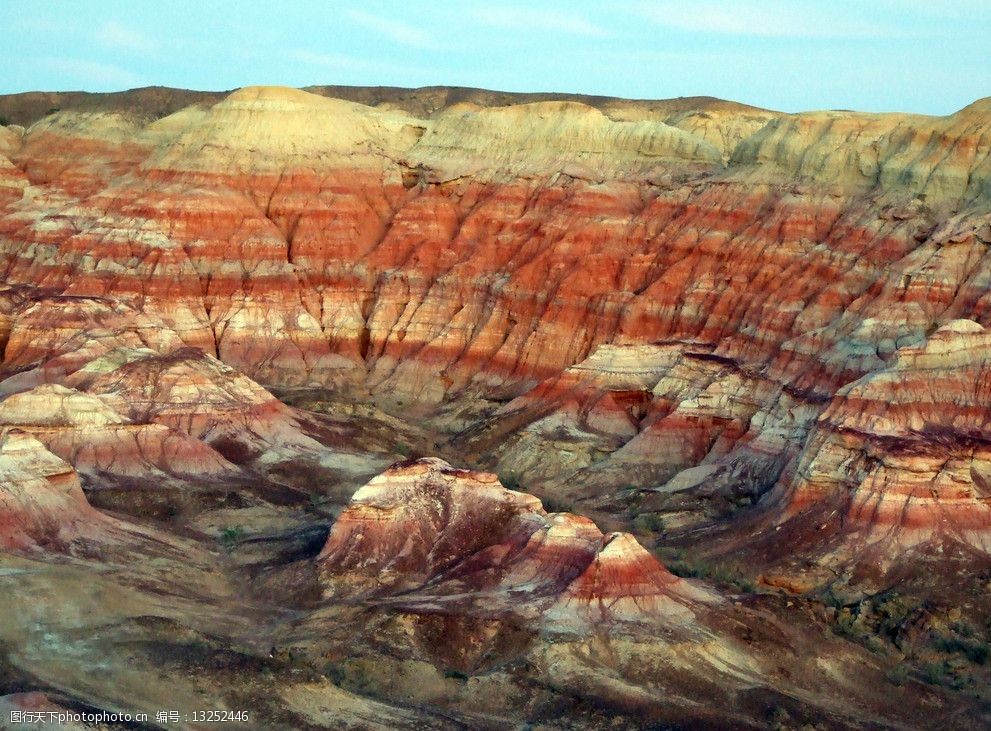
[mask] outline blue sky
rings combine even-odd
[[[155,84],[217,91],[251,84],[464,85],[515,91],[560,91],[652,98],[707,94],[787,111],[830,108],[946,114],[991,93],[991,0],[638,0],[547,2],[500,0],[480,2],[366,0],[362,2],[217,0],[0,0],[0,47],[4,58],[0,93],[40,90],[110,91]]]

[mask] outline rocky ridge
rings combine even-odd
[[[606,622],[662,620],[669,624],[692,616],[690,604],[716,603],[716,597],[672,575],[627,533],[604,534],[588,519],[566,513],[547,514],[536,498],[503,488],[496,475],[455,469],[444,461],[434,458],[396,465],[359,489],[337,520],[318,559],[331,596],[400,595],[400,603],[422,609],[426,605],[446,606],[468,602],[475,606],[458,611],[542,613],[554,618],[553,624],[586,626]]]
[[[747,726],[776,708],[793,720],[912,725],[957,704],[970,724],[984,712],[935,688],[979,673],[989,561],[985,388],[991,222],[991,117],[986,99],[945,118],[829,112],[785,115],[708,99],[645,103],[595,99],[513,99],[462,90],[333,94],[261,87],[196,97],[156,90],[108,98],[83,98],[0,131],[0,410],[4,561],[21,589],[84,581],[106,566],[93,588],[136,596],[98,614],[111,630],[88,628],[78,658],[123,652],[115,637],[135,637],[155,668],[155,643],[178,636],[190,657],[266,669],[269,685],[252,697],[273,724],[364,723],[378,714],[401,725],[499,727],[565,713],[590,727],[605,719],[572,699],[593,697],[609,718]],[[2,628],[23,679],[3,693],[36,687],[64,699],[119,706],[125,689],[153,708],[155,683],[90,686],[85,664],[64,664],[28,620]],[[687,581],[663,567],[699,576],[678,551],[747,569],[732,581]],[[849,634],[873,626],[882,645],[877,657],[825,629]],[[945,670],[885,681],[912,653]],[[438,459],[393,461],[414,451],[490,471],[459,470]],[[7,617],[41,613],[14,597]],[[814,664],[810,643],[831,653],[828,668]],[[52,614],[43,617],[70,635],[80,628]],[[196,676],[220,699],[223,678]],[[699,708],[700,687],[719,703]]]

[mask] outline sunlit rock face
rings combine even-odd
[[[106,519],[90,507],[83,493],[76,473],[70,465],[45,449],[43,444],[29,435],[18,431],[6,431],[0,442],[0,543],[5,550],[55,546],[59,546],[82,535],[96,535],[105,527]]]
[[[600,622],[685,622],[694,616],[689,606],[715,603],[716,597],[671,574],[628,533],[603,534],[591,520],[568,513],[547,513],[537,498],[504,488],[493,474],[456,469],[442,460],[431,458],[397,464],[358,490],[333,527],[318,560],[328,596],[394,596],[405,606],[491,614],[514,612],[541,618],[552,627],[589,627]]]
[[[575,364],[602,343],[686,339],[774,373],[775,377],[820,398],[885,361],[887,344],[922,335],[951,303],[945,297],[976,298],[982,284],[964,262],[982,245],[983,220],[944,212],[987,202],[987,121],[978,106],[947,118],[843,114],[775,117],[738,144],[726,167],[719,151],[703,138],[661,121],[618,121],[578,103],[549,102],[500,108],[451,107],[430,120],[286,89],[254,88],[237,91],[218,105],[188,108],[144,127],[122,114],[65,112],[38,121],[9,153],[35,186],[1,222],[9,281],[43,285],[65,294],[113,297],[167,323],[187,344],[205,348],[267,383],[298,384],[361,380],[383,397],[433,403],[473,381],[519,385]],[[958,251],[942,251],[949,239],[959,239]]]
[[[0,210],[2,210],[6,203],[16,201],[22,197],[27,181],[22,172],[9,160],[21,147],[23,128],[18,127],[2,126],[0,130]]]
[[[197,440],[164,424],[145,419],[131,419],[115,411],[106,401],[94,395],[56,384],[46,384],[11,396],[0,403],[0,427],[11,427],[34,436],[54,452],[83,472],[103,472],[126,476],[147,476],[160,477],[167,472],[202,476],[223,477],[237,470],[216,453]]]
[[[893,542],[892,552],[941,538],[950,538],[985,552],[991,551],[991,508],[988,478],[991,455],[987,449],[991,334],[973,320],[953,320],[936,331],[921,346],[899,349],[888,368],[872,373],[841,389],[820,417],[799,460],[795,476],[770,499],[781,501],[789,518],[796,519],[809,510],[826,505],[839,511],[844,523],[872,542]]]
[[[699,106],[549,101],[501,106],[467,100],[427,115],[395,105],[375,107],[292,89],[256,86],[185,107],[159,120],[125,109],[72,109],[48,115],[26,129],[4,127],[0,147],[0,262],[7,283],[0,312],[7,394],[62,380],[119,347],[168,354],[194,347],[265,386],[336,389],[398,413],[444,414],[438,425],[453,432],[475,428],[491,410],[447,406],[495,398],[502,444],[469,437],[467,447],[496,451],[499,469],[581,489],[585,497],[632,485],[657,488],[646,504],[700,492],[754,500],[793,477],[812,425],[849,384],[897,372],[905,349],[922,347],[935,330],[961,317],[987,323],[991,122],[986,99],[944,118],[838,112],[785,115],[709,100]],[[231,386],[253,404],[242,412],[209,400],[193,411],[156,404],[155,377],[192,397],[204,365],[166,367],[150,355],[120,367],[140,388],[90,380],[117,412],[211,441],[251,421],[285,433],[281,408]]]
[[[835,112],[784,114],[706,98],[650,102],[509,95],[465,89],[365,90],[253,87],[222,94],[147,89],[74,102],[72,95],[28,95],[39,110],[0,135],[0,595],[0,667],[15,673],[1,702],[11,707],[228,707],[234,697],[251,705],[259,728],[402,726],[422,728],[609,727],[980,727],[987,711],[965,693],[979,688],[991,560],[991,452],[988,448],[991,206],[991,107],[986,99],[944,118]],[[965,664],[977,679],[953,696],[930,671],[942,667],[958,682]]]
[[[140,495],[160,493],[161,510],[178,511],[182,494],[204,491],[221,495],[253,486],[263,489],[270,470],[289,469],[317,478],[327,471],[357,469],[364,478],[387,460],[361,454],[353,445],[345,447],[335,433],[282,402],[253,380],[199,348],[185,346],[177,333],[163,322],[106,298],[77,297],[37,298],[20,291],[7,290],[9,376],[0,380],[0,427],[31,435],[78,471],[89,490],[119,492],[128,511],[147,510]],[[62,319],[48,325],[44,312],[58,311]],[[334,443],[330,449],[315,436]]]

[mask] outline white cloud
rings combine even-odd
[[[109,21],[99,27],[95,35],[96,42],[106,48],[134,53],[145,54],[153,53],[157,48],[157,43],[146,35],[125,26],[115,21]]]
[[[529,7],[493,5],[474,9],[471,14],[476,21],[484,25],[505,30],[524,32],[551,32],[592,37],[608,37],[612,35],[609,31],[591,22],[581,15]]]
[[[111,89],[118,90],[140,86],[145,82],[141,77],[123,68],[114,65],[76,58],[51,57],[44,60],[44,64],[55,72],[68,77],[65,83],[57,86],[61,88],[67,88],[80,83],[86,85],[86,90],[104,90]]]
[[[431,34],[419,28],[400,21],[382,17],[358,10],[348,10],[345,14],[353,22],[388,38],[402,45],[423,49],[435,49],[438,45]]]
[[[689,3],[660,0],[640,4],[641,14],[652,23],[675,30],[714,34],[769,37],[822,38],[854,38],[887,37],[904,34],[887,24],[870,22],[852,17],[848,13],[831,6],[781,0],[701,0]]]

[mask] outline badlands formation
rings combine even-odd
[[[111,95],[31,94],[1,97],[0,234],[0,706],[149,715],[126,728],[156,728],[155,711],[181,708],[196,729],[195,710],[247,710],[246,728],[977,728],[991,723],[991,100],[981,100],[947,117],[839,112],[784,114],[706,98],[646,101],[439,89],[254,88],[220,94],[151,88]]]

